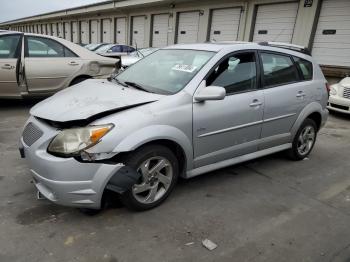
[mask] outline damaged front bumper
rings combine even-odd
[[[121,163],[117,164],[109,164],[98,162],[81,162],[72,157],[68,158],[55,157],[47,152],[47,148],[52,138],[56,135],[58,131],[45,123],[31,116],[26,125],[31,124],[31,128],[39,130],[41,135],[36,141],[26,136],[35,134],[36,130],[29,132],[25,131],[21,138],[19,147],[21,154],[26,160],[30,168],[31,175],[35,185],[39,192],[46,198],[54,203],[66,206],[89,208],[97,209],[101,207],[101,202],[104,190],[107,188],[118,193],[123,193],[134,185],[139,177],[138,173],[131,168],[125,166]]]

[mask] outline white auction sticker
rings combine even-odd
[[[173,66],[172,69],[173,70],[185,72],[191,73],[195,71],[197,67],[196,66],[181,64],[177,64]]]

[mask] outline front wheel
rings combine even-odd
[[[147,210],[155,207],[161,204],[166,199],[173,189],[177,180],[179,172],[178,162],[176,157],[172,151],[166,147],[159,145],[150,145],[141,148],[133,153],[126,159],[125,164],[136,169],[136,171],[141,175],[139,181],[130,189],[121,196],[122,202],[129,208],[139,211]]]
[[[288,152],[290,157],[294,160],[301,160],[307,157],[311,152],[315,144],[317,135],[317,127],[315,122],[311,119],[306,119],[302,124],[299,129],[294,138],[293,142],[292,147]]]

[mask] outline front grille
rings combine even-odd
[[[43,134],[43,133],[36,125],[31,122],[29,123],[28,123],[26,127],[25,127],[22,135],[24,143],[28,146],[30,146],[36,142]]]
[[[345,111],[349,110],[349,107],[335,104],[331,103],[330,105],[335,108],[342,109],[343,110],[347,110]]]
[[[350,100],[350,88],[348,88],[344,87],[343,96],[345,98],[349,98]]]

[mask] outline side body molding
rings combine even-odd
[[[117,153],[122,152],[126,152],[134,150],[143,145],[150,142],[158,140],[169,140],[174,142],[178,144],[183,150],[186,158],[187,170],[191,170],[193,167],[193,150],[192,143],[189,137],[183,132],[179,129],[172,126],[162,125],[153,125],[138,130],[134,132],[129,135],[124,139],[114,148],[113,152]]]

